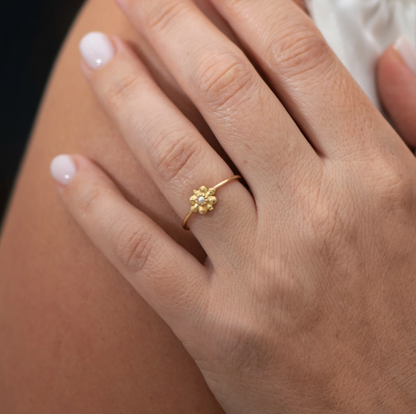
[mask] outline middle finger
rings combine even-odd
[[[207,121],[220,143],[244,176],[256,197],[265,193],[270,194],[270,185],[296,182],[291,178],[295,172],[305,176],[304,168],[310,169],[311,162],[319,163],[320,159],[277,98],[254,68],[243,52],[211,23],[195,5],[191,0],[118,0],[126,15],[132,22],[148,39],[185,92],[195,104]]]

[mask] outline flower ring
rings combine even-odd
[[[213,207],[217,202],[217,198],[214,196],[217,191],[213,188],[208,189],[204,186],[200,186],[199,190],[194,190],[194,195],[190,198],[190,202],[192,205],[191,209],[193,213],[197,212],[202,215],[204,215],[209,211],[211,211],[215,208]]]
[[[197,213],[204,215],[213,210],[214,206],[217,202],[217,198],[215,196],[217,190],[221,187],[234,180],[243,178],[240,176],[236,175],[220,183],[214,187],[209,189],[205,186],[201,186],[198,190],[194,190],[192,195],[189,200],[192,205],[190,210],[184,219],[182,225],[185,230],[189,230],[187,223],[192,214]]]

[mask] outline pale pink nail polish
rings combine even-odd
[[[59,155],[52,160],[50,167],[50,169],[52,176],[56,181],[65,186],[69,184],[73,179],[77,172],[77,167],[72,158],[68,155]]]
[[[412,72],[416,75],[416,50],[408,39],[404,36],[400,36],[396,41],[394,45],[394,49],[400,54],[403,60]]]
[[[83,37],[80,43],[79,48],[82,56],[84,60],[91,69],[95,70],[103,67],[111,61],[115,54],[115,50],[114,46],[107,35],[99,32],[92,32]]]

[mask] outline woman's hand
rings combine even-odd
[[[214,394],[228,413],[413,413],[416,405],[415,361],[416,355],[415,249],[416,245],[416,162],[413,155],[362,92],[326,44],[308,16],[288,0],[212,0],[240,38],[267,79],[269,88],[239,48],[215,28],[189,0],[119,0],[120,5],[135,26],[147,37],[177,81],[200,110],[220,142],[245,179],[251,191],[235,181],[218,191],[216,209],[205,216],[193,215],[189,225],[209,256],[205,267],[169,237],[145,215],[130,205],[100,168],[81,156],[55,158],[51,168],[66,206],[97,246],[171,327],[197,363]],[[133,52],[120,40],[96,35],[85,38],[80,49],[90,66],[84,65],[85,74],[97,96],[118,125],[132,149],[181,218],[188,214],[191,191],[203,185],[211,187],[234,174],[227,165],[210,147],[195,128],[165,96]]]

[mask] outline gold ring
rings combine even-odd
[[[217,202],[217,198],[215,196],[217,190],[230,182],[234,180],[239,180],[243,177],[236,175],[226,180],[225,180],[213,187],[208,189],[204,186],[202,186],[197,190],[193,191],[194,195],[190,197],[190,202],[192,206],[190,210],[183,220],[182,225],[183,229],[188,230],[187,224],[192,214],[197,213],[204,215],[213,210],[214,206]]]

